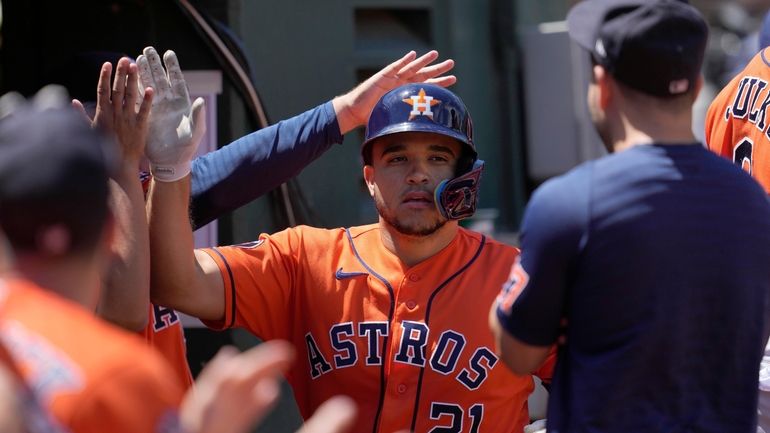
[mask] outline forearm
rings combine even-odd
[[[150,282],[152,302],[168,307],[179,309],[180,303],[186,296],[185,288],[191,285],[195,266],[192,231],[188,214],[188,205],[190,185],[190,176],[175,182],[166,182],[152,181],[148,197],[147,213],[150,237]]]
[[[192,201],[191,214],[194,228],[198,228],[274,189],[298,174],[302,169],[319,157],[335,143],[341,143],[342,138],[332,102],[328,102],[299,115],[245,136],[216,151],[195,159],[192,166]]]
[[[102,318],[131,331],[140,331],[145,327],[148,319],[149,287],[149,238],[143,191],[137,173],[137,164],[128,163],[121,169],[116,177],[111,183],[112,202],[115,212],[118,231],[114,260],[105,278],[103,291],[97,311]]]

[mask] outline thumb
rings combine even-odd
[[[206,112],[205,105],[205,101],[201,96],[195,99],[192,105],[192,110],[191,108],[192,114],[193,122],[196,123],[200,122],[205,124],[205,116]]]
[[[192,116],[193,126],[194,130],[193,135],[198,138],[202,137],[206,130],[206,114],[205,101],[201,96],[195,99],[192,105]]]
[[[84,106],[81,101],[77,99],[73,99],[71,102],[72,107],[89,123],[89,126],[92,122],[92,120],[88,115]]]

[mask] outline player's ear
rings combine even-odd
[[[593,77],[598,89],[598,98],[599,106],[602,110],[606,110],[610,103],[613,96],[612,79],[602,65],[593,65]]]
[[[374,166],[366,164],[363,168],[363,177],[370,195],[373,197],[375,189],[374,182]]]

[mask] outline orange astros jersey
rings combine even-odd
[[[756,55],[741,73],[732,79],[717,96],[708,109],[705,128],[706,140],[709,149],[729,159],[743,168],[759,181],[766,191],[770,193],[770,111],[770,50],[766,49]]]
[[[214,328],[244,327],[263,339],[285,339],[295,343],[299,357],[288,376],[302,415],[306,418],[324,401],[335,394],[348,394],[359,404],[359,414],[353,431],[390,433],[398,430],[460,432],[521,432],[528,419],[527,399],[534,386],[532,376],[520,377],[511,373],[495,355],[493,338],[487,324],[489,308],[507,277],[518,250],[461,228],[452,243],[434,256],[409,268],[383,246],[377,224],[347,229],[326,230],[300,226],[246,244],[204,250],[218,263],[225,285],[226,313],[223,321],[207,323]]]
[[[141,334],[146,341],[163,356],[173,369],[180,383],[187,389],[192,386],[193,380],[186,355],[186,346],[184,332],[179,315],[175,310],[150,303],[149,308],[149,317],[147,325]]]
[[[146,347],[139,338],[101,321],[79,306],[22,280],[8,280],[2,287],[4,299],[1,309],[0,338],[36,398],[62,424],[74,433],[123,432],[170,432],[179,431],[177,409],[183,395],[182,388],[162,358]]]

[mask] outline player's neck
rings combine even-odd
[[[15,262],[14,268],[16,275],[29,280],[42,288],[55,293],[76,303],[90,310],[95,310],[101,283],[98,268],[95,264],[91,265],[86,258],[77,257],[54,260],[46,260],[33,256],[20,255]]]
[[[449,221],[442,227],[432,234],[427,236],[411,236],[402,234],[381,219],[380,220],[380,227],[381,239],[385,248],[398,257],[407,267],[411,267],[431,257],[449,245],[457,234],[459,224],[455,221]]]
[[[614,151],[617,152],[640,144],[663,144],[668,145],[691,144],[697,141],[691,129],[691,122],[692,118],[689,113],[676,117],[651,115],[643,113],[631,113],[627,115],[621,115],[616,127],[613,132],[612,142]]]

